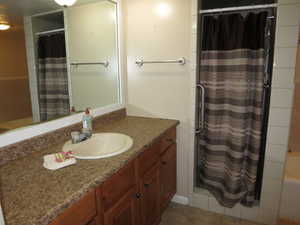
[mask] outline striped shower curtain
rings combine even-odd
[[[215,16],[204,16],[203,21],[203,35],[200,68],[200,82],[205,88],[205,126],[204,131],[199,137],[198,145],[199,152],[198,185],[208,190],[218,201],[221,205],[230,208],[240,202],[244,205],[251,207],[255,202],[255,189],[261,145],[261,139],[263,119],[263,102],[265,59],[265,32],[267,12],[243,14],[238,13]]]
[[[65,38],[63,33],[59,33],[48,36],[43,36],[39,38],[38,43],[38,51],[39,55],[38,60],[39,103],[40,105],[40,121],[46,121],[63,116],[68,115],[70,111],[69,100],[68,83],[67,66],[66,57]]]

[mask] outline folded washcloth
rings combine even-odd
[[[72,165],[76,163],[76,159],[69,156],[65,153],[58,153],[54,154],[46,155],[44,157],[44,162],[43,166],[48,169],[52,170],[56,170],[64,167]]]

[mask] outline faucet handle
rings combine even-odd
[[[71,133],[72,143],[75,144],[79,142],[80,142],[80,132],[76,131],[72,132]]]

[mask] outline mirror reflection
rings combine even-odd
[[[89,107],[93,109],[119,103],[120,98],[117,35],[117,8],[116,3],[106,0],[79,0],[70,7],[62,7],[53,0],[40,1],[36,0],[27,0],[23,1],[13,0],[5,0],[0,3],[0,113],[0,133],[26,126],[55,119],[82,111]]]

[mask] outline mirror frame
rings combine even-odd
[[[116,30],[117,34],[117,44],[119,71],[119,103],[93,109],[92,110],[94,117],[100,116],[126,107],[125,100],[125,95],[126,91],[125,88],[126,62],[125,47],[124,22],[122,12],[122,5],[121,0],[106,0],[116,4],[117,10],[117,26]],[[40,124],[22,127],[7,132],[0,135],[0,148],[5,146],[41,135],[49,132],[81,122],[83,113],[76,113],[78,114],[68,116],[58,119],[46,122]]]

